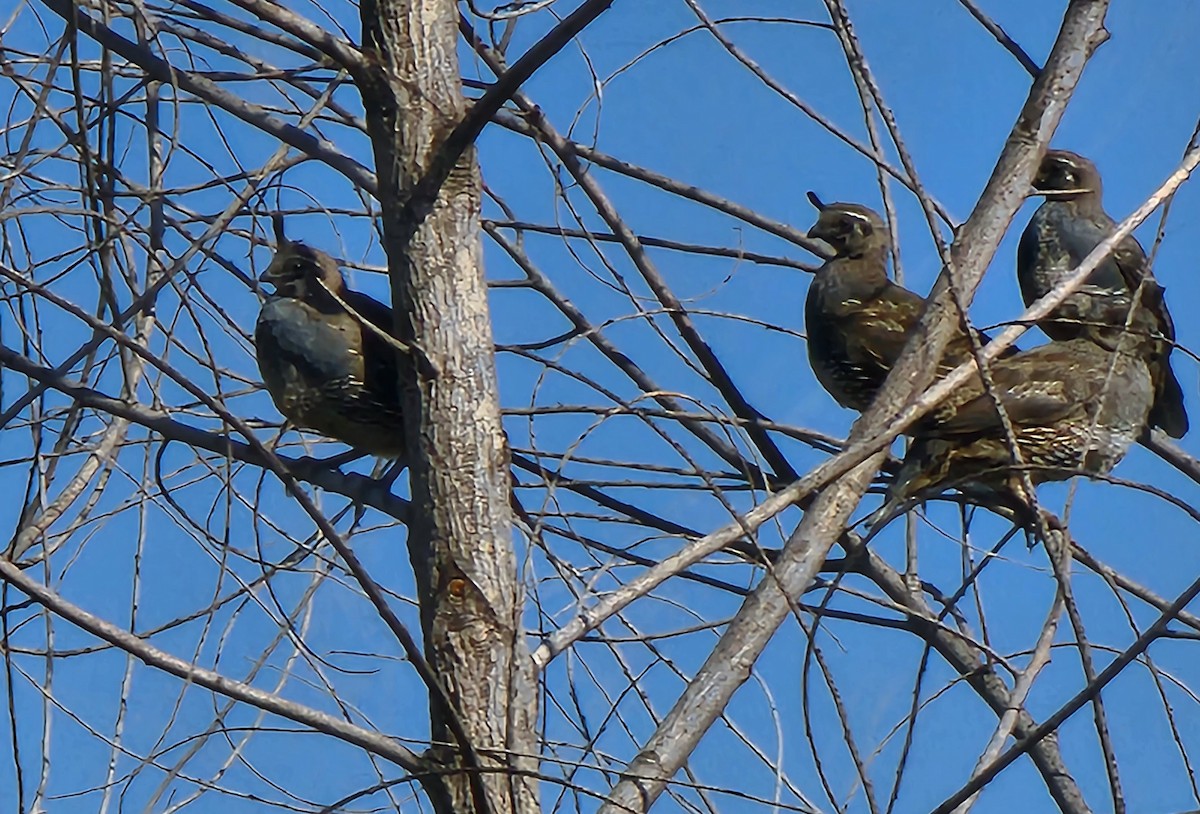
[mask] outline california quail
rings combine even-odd
[[[809,360],[818,381],[842,406],[862,412],[867,409],[905,346],[909,333],[924,313],[925,299],[890,280],[887,275],[888,231],[879,215],[867,207],[850,203],[823,204],[810,192],[810,199],[819,209],[819,217],[807,237],[823,240],[833,248],[835,256],[818,269],[808,289],[805,307],[805,319]],[[969,339],[961,333],[948,344],[939,372],[943,374],[970,357]],[[975,333],[981,344],[987,341],[983,334]]]
[[[1147,346],[1147,361],[1155,383],[1155,399],[1148,422],[1178,439],[1187,432],[1189,424],[1180,386],[1170,366],[1170,355],[1175,337],[1173,322],[1163,299],[1163,288],[1155,281],[1142,246],[1130,235],[1090,274],[1082,288],[1067,299],[1039,325],[1051,339],[1062,340],[1083,336],[1115,335],[1125,329],[1134,292],[1141,286],[1140,305],[1129,324],[1133,332],[1155,335],[1156,341]],[[1035,194],[1046,197],[1022,235],[1018,248],[1017,275],[1023,298],[1027,305],[1047,294],[1101,242],[1115,231],[1116,224],[1103,209],[1101,178],[1092,162],[1070,151],[1054,150],[1047,152],[1034,181]]]
[[[1105,474],[1115,466],[1145,427],[1154,395],[1151,375],[1145,360],[1145,342],[1123,341],[1118,350],[1081,338],[1048,344],[993,363],[990,368],[996,395],[1005,409],[1032,484],[1065,479],[1080,473]],[[977,377],[951,393],[936,419],[922,423],[888,494],[893,506],[952,487],[981,486],[1005,497],[1005,503],[1027,506],[1031,503],[1022,486],[995,403]]]
[[[259,280],[276,288],[260,311],[255,333],[257,362],[267,389],[280,412],[293,423],[380,457],[399,458],[404,456],[405,442],[395,346],[363,323],[394,337],[392,310],[371,297],[347,288],[335,261],[328,255],[304,244],[280,238],[276,254]]]

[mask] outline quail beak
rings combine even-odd
[[[806,235],[809,239],[828,241],[829,227],[823,218],[819,218],[815,224],[809,229]]]
[[[1055,190],[1046,188],[1049,182],[1047,178],[1043,173],[1039,171],[1032,180],[1031,184],[1026,193],[1026,197],[1052,196]]]
[[[277,285],[277,280],[282,269],[283,261],[282,257],[277,253],[268,266],[258,278],[258,282],[263,283],[267,283],[273,285]]]
[[[837,253],[836,249],[830,241],[830,233],[829,226],[823,220],[819,219],[806,233],[806,237],[812,240],[820,241],[822,245],[828,249],[830,256]]]

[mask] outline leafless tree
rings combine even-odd
[[[1054,508],[1066,526],[1026,552],[1009,520],[946,500],[864,539],[859,502],[894,470],[893,441],[970,373],[970,364],[931,386],[932,372],[996,255],[1087,65],[1107,39],[1108,0],[1072,0],[1037,22],[1053,39],[1037,60],[973,0],[941,4],[979,35],[978,71],[1004,66],[1021,94],[960,223],[909,148],[858,28],[875,22],[871,5],[825,0],[776,16],[755,9],[720,18],[714,2],[399,0],[223,0],[16,0],[0,30],[6,120],[0,192],[0,433],[12,535],[0,564],[7,733],[0,796],[8,810],[565,811],[933,811],[1126,809],[1128,799],[1200,807],[1191,756],[1197,747],[1195,565],[1184,539],[1200,462],[1158,434],[1143,439],[1146,481],[1076,482]],[[707,97],[703,74],[718,62],[826,148],[839,172],[870,174],[899,246],[929,237],[930,308],[881,395],[844,437],[808,426],[813,415],[844,419],[803,368],[802,285],[826,249],[806,238],[808,212],[769,216],[761,202],[739,203],[704,177],[654,167],[640,146],[679,137],[645,108]],[[407,473],[390,486],[382,464],[283,423],[259,383],[252,338],[275,212],[295,235],[334,254],[357,286],[393,302],[404,343]],[[1096,552],[1081,528],[1096,504],[1158,530],[1139,543],[1172,567],[1148,572]],[[1146,200],[1121,226],[1126,235],[1160,208],[1157,254],[1173,195],[1200,161],[1194,132],[1172,133],[1183,156],[1142,171]],[[680,149],[749,167],[799,200],[808,180],[749,142],[730,147],[699,128]],[[837,89],[792,83],[765,65],[799,47],[821,52]],[[985,367],[1054,302],[1004,314],[976,361]],[[662,59],[681,59],[696,82],[657,97],[623,91],[630,76],[652,83]],[[1050,300],[1062,301],[1116,242],[1105,243]],[[732,120],[761,109],[727,97],[705,115]],[[742,38],[749,31],[787,39],[780,52]],[[858,111],[850,127],[825,107]]]

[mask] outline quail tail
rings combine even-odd
[[[883,505],[865,519],[865,524],[873,536],[892,520],[908,511],[918,496],[932,487],[945,472],[934,472],[945,463],[945,456],[938,454],[943,444],[937,441],[916,442],[908,452],[901,467],[888,486]]]
[[[1164,365],[1165,369],[1162,380],[1158,385],[1158,391],[1149,416],[1149,425],[1161,428],[1169,436],[1176,439],[1182,438],[1189,430],[1189,420],[1185,409],[1182,389],[1173,371],[1168,365]]]

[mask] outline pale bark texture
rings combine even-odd
[[[456,50],[458,12],[452,0],[384,0],[362,4],[364,46],[374,65],[362,89],[377,165],[384,238],[400,329],[418,350],[408,360],[412,369],[406,399],[413,507],[407,540],[418,584],[426,657],[441,680],[453,708],[449,710],[432,693],[431,720],[433,742],[445,745],[440,758],[449,769],[468,767],[467,771],[445,775],[446,799],[432,793],[435,804],[453,811],[480,810],[483,794],[490,812],[522,812],[536,809],[536,711],[530,655],[522,637],[520,591],[510,525],[508,455],[500,420],[492,335],[479,239],[480,177],[473,147],[465,152],[433,201],[409,202],[407,194],[426,173],[441,142],[465,113]],[[455,715],[470,741],[468,750],[453,736]],[[468,768],[477,763],[482,789]]]
[[[1037,525],[975,488],[932,496],[903,522],[868,524],[900,467],[898,437],[978,371],[972,362],[933,382],[947,339],[972,326],[991,338],[976,355],[997,404],[1015,403],[1000,351],[1050,342],[1038,326],[1136,231],[1176,317],[1178,373],[1197,423],[1194,249],[1200,241],[1198,114],[1155,77],[1200,76],[1199,4],[970,0],[933,4],[839,0],[772,4],[590,0],[26,0],[0,12],[0,386],[0,526],[10,529],[0,557],[0,813],[69,810],[494,814],[1159,812],[1199,811],[1200,503],[1200,437],[1149,437],[1108,477],[1039,486]],[[829,397],[809,365],[807,292],[835,247],[806,236],[818,217],[804,193],[876,210],[891,234],[890,276],[932,304],[873,406],[860,416]],[[1081,152],[1102,172],[1106,213],[1121,224],[1048,298],[1024,308],[1014,250],[1036,207],[1029,190],[1047,147]],[[388,418],[351,407],[345,438],[288,422],[266,385],[257,321],[281,304],[296,316],[277,323],[292,366],[335,411],[372,370],[398,359],[404,410],[379,389]],[[390,316],[350,320],[315,288],[269,286],[282,218],[289,238],[333,260],[349,290],[394,308]],[[355,446],[362,431],[403,435],[407,473]],[[359,341],[368,325],[398,328],[395,347]]]

